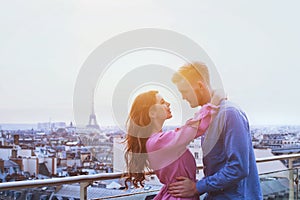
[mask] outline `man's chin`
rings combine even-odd
[[[199,107],[197,106],[199,105],[192,104],[190,102],[190,107],[193,108]]]

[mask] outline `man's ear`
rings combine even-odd
[[[199,88],[200,89],[204,88],[205,86],[204,82],[199,80],[198,82],[197,80],[197,85]]]

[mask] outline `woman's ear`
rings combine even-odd
[[[151,118],[155,118],[156,117],[155,106],[156,105],[154,105],[150,107],[149,112],[149,117]]]

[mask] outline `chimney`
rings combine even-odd
[[[4,170],[4,160],[0,158],[0,170],[3,174]]]
[[[14,143],[15,145],[19,145],[19,135],[14,135]]]
[[[19,150],[15,149],[12,149],[12,153],[11,158],[17,158],[17,151]]]

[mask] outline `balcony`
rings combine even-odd
[[[34,195],[44,190],[43,194],[39,195],[40,200],[48,199],[53,200],[59,199],[64,200],[82,200],[93,199],[91,200],[102,199],[118,200],[131,199],[135,200],[142,199],[151,199],[151,197],[159,191],[160,186],[147,186],[141,189],[118,190],[114,189],[110,190],[105,188],[97,187],[92,187],[93,183],[99,181],[117,179],[121,177],[123,173],[103,173],[101,174],[76,176],[72,177],[58,178],[39,180],[34,180],[0,183],[0,199],[12,200],[25,199],[27,200],[34,199]],[[257,158],[257,163],[264,163],[281,160],[285,160],[288,164],[288,168],[284,170],[281,170],[264,173],[260,173],[261,186],[265,200],[270,199],[300,199],[298,179],[300,174],[298,168],[293,167],[293,161],[300,158],[300,154],[290,154],[292,155],[273,156],[271,157]],[[198,169],[202,169],[204,166],[198,166]]]

